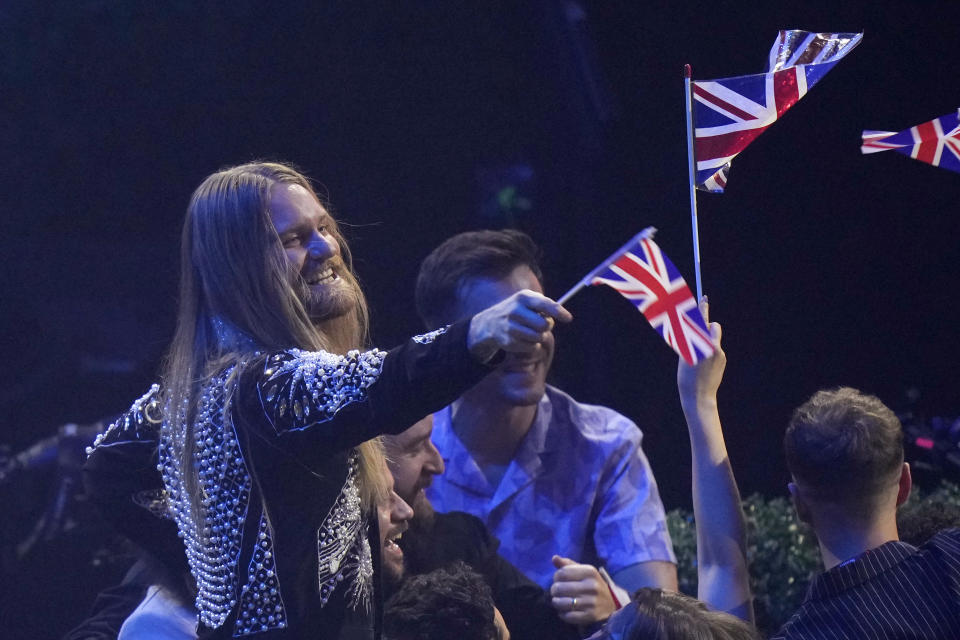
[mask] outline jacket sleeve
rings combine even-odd
[[[251,364],[242,374],[240,391],[245,415],[252,418],[251,423],[269,443],[294,454],[346,449],[383,433],[397,433],[406,429],[416,421],[450,403],[490,370],[471,356],[466,347],[468,318],[443,329],[412,338],[389,352],[374,350],[365,352],[353,351],[344,356],[321,351],[313,352],[292,349],[272,354]]]

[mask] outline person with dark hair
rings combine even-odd
[[[555,603],[567,622],[578,624],[593,616],[598,594],[608,591],[596,567],[602,565],[619,585],[631,590],[646,585],[677,588],[675,559],[654,477],[640,445],[642,433],[633,422],[608,408],[582,404],[545,382],[555,352],[552,332],[538,349],[524,354],[508,354],[492,374],[435,415],[434,439],[448,470],[437,478],[427,494],[438,511],[463,511],[481,518],[501,543],[501,554],[545,589],[552,588]],[[416,308],[429,330],[446,325],[525,289],[543,291],[536,244],[521,231],[484,231],[461,233],[443,242],[422,262],[416,283]]]
[[[397,592],[386,602],[384,618],[384,640],[509,640],[510,636],[496,612],[490,589],[483,579],[462,562],[455,563],[428,573],[412,576],[404,581]]]
[[[540,294],[526,290],[452,325],[415,337],[391,351],[367,350],[367,308],[351,270],[348,248],[335,222],[302,174],[280,163],[251,163],[213,173],[197,188],[189,204],[182,238],[180,308],[177,327],[160,382],[96,440],[86,467],[95,487],[133,476],[148,484],[159,470],[163,489],[150,495],[115,493],[97,498],[117,519],[136,510],[138,523],[152,513],[176,527],[195,585],[200,638],[277,637],[377,638],[380,630],[382,565],[394,552],[394,539],[381,540],[375,506],[389,496],[378,435],[403,430],[424,415],[447,404],[490,372],[488,363],[501,352],[539,353],[555,320],[570,320],[567,310]]]
[[[904,462],[903,433],[899,418],[877,398],[846,386],[837,389],[820,391],[795,410],[784,436],[786,459],[792,478],[789,488],[798,517],[814,528],[826,570],[812,581],[804,603],[776,635],[776,639],[839,638],[960,638],[960,529],[943,531],[917,548],[899,540],[896,518],[897,507],[905,502],[911,490],[910,466]]]

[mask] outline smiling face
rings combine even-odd
[[[270,207],[270,217],[282,244],[290,275],[290,283],[301,293],[305,308],[314,322],[342,316],[354,308],[357,298],[352,286],[346,275],[346,267],[340,255],[340,246],[333,232],[335,223],[313,194],[299,184],[277,183],[271,188]]]
[[[395,482],[395,491],[404,500],[414,508],[415,512],[420,513],[426,500],[424,490],[431,485],[433,477],[444,473],[444,462],[439,452],[431,441],[433,426],[433,416],[428,416],[398,435],[388,435],[383,437],[389,467]]]
[[[397,542],[409,526],[409,521],[413,516],[413,509],[393,490],[394,484],[391,474],[387,473],[387,482],[390,489],[388,496],[377,505],[381,550],[381,562],[386,578],[396,583],[402,579],[404,570],[403,559],[403,552]]]
[[[478,399],[494,399],[512,406],[525,406],[536,404],[545,393],[546,377],[553,359],[555,345],[552,331],[542,343],[543,348],[531,356],[508,353],[500,365],[464,396]],[[542,285],[528,265],[518,265],[509,275],[502,279],[476,278],[467,280],[460,289],[458,296],[459,302],[459,318],[470,316],[499,302],[522,289],[543,293]]]

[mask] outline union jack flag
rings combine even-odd
[[[863,131],[863,144],[860,151],[865,154],[891,150],[932,165],[960,173],[960,111],[911,127],[898,133],[879,131]]]
[[[792,106],[842,58],[860,43],[863,34],[851,33],[817,33],[781,30],[770,52],[767,73],[693,82],[693,104],[695,128],[694,156],[696,160],[696,188],[706,191],[722,192],[727,182],[727,174],[731,160]]]
[[[592,276],[591,284],[605,284],[615,289],[634,304],[666,341],[688,364],[693,365],[715,353],[710,335],[697,303],[688,286],[674,265],[650,238],[638,236],[635,240],[627,245],[601,265]]]

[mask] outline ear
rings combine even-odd
[[[909,463],[904,462],[902,466],[898,490],[896,505],[899,506],[905,503],[909,497],[912,487],[912,478]]]
[[[808,507],[800,494],[798,486],[793,482],[789,482],[787,486],[791,496],[791,500],[795,510],[798,519],[807,524],[812,524],[812,518]]]

